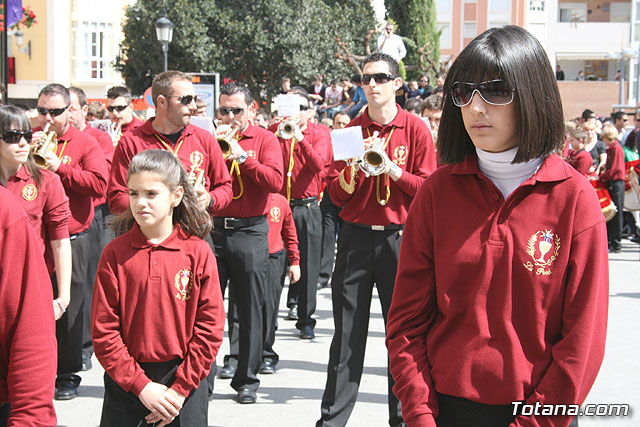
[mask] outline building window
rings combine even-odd
[[[113,51],[113,25],[110,23],[82,21],[72,21],[72,74],[74,79],[83,81],[96,80],[111,80],[115,77],[111,62],[114,56]]]
[[[587,12],[587,3],[559,3],[559,22],[586,22]]]
[[[449,14],[451,13],[452,5],[452,0],[436,0],[436,9],[438,14]]]
[[[530,1],[529,10],[532,11],[544,11],[545,5],[545,4],[544,0],[532,0]]]
[[[451,27],[450,23],[438,23],[437,25],[439,30],[441,31],[440,36],[440,49],[452,49],[452,40]]]
[[[477,24],[474,22],[465,22],[463,26],[463,38],[466,39],[471,39],[476,37],[477,35]]]
[[[610,3],[610,22],[622,22],[626,23],[630,22],[631,10],[631,3],[624,3],[616,2],[614,3]]]

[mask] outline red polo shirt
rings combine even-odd
[[[130,132],[144,125],[145,121],[138,119],[135,115],[132,117],[132,121],[125,125],[122,125],[121,128],[122,134],[127,133],[125,132]]]
[[[221,150],[217,141],[210,133],[190,124],[186,126],[175,147],[169,140],[155,131],[152,126],[152,117],[144,125],[130,132],[124,133],[115,150],[110,178],[108,192],[109,206],[114,215],[126,211],[129,206],[128,186],[126,181],[128,168],[131,160],[135,154],[148,149],[169,149],[176,154],[187,171],[191,170],[192,166],[196,165],[196,172],[201,169],[205,169],[205,187],[208,188],[213,202],[211,209],[214,214],[228,205],[231,200],[231,180],[223,159]]]
[[[222,342],[225,316],[215,257],[207,243],[201,239],[187,234],[177,225],[169,237],[159,244],[151,244],[135,224],[132,229],[106,246],[99,264],[92,301],[92,337],[96,356],[105,370],[124,390],[138,395],[150,381],[141,368],[138,362],[165,362],[179,358],[183,360],[178,369],[172,388],[186,396],[205,378]]]
[[[284,170],[284,179],[280,193],[287,197],[287,177],[291,168],[291,199],[304,199],[319,196],[325,171],[332,161],[332,154],[330,133],[328,127],[307,122],[307,126],[303,133],[304,137],[302,141],[294,141],[293,146],[293,166],[291,156],[291,150],[292,140],[286,140],[278,138],[282,155]],[[277,129],[277,125],[273,125],[270,129],[274,133]]]
[[[108,178],[107,163],[103,152],[95,138],[69,124],[68,129],[64,135],[58,137],[58,142],[55,154],[61,159],[61,164],[56,172],[59,176],[69,199],[71,214],[71,219],[69,223],[69,234],[76,234],[89,228],[94,216],[93,199],[103,197],[106,191]],[[38,125],[33,131],[43,130]]]
[[[218,211],[216,216],[243,218],[265,215],[268,210],[269,195],[273,192],[279,191],[282,185],[283,175],[282,159],[277,139],[274,134],[253,124],[249,124],[238,143],[248,154],[246,161],[239,166],[242,183],[242,188],[236,169],[232,170],[233,160],[226,160],[226,165],[230,172],[232,181],[233,197],[240,197],[232,200],[227,207]]]
[[[94,137],[100,146],[105,156],[107,163],[107,168],[109,174],[110,172],[114,151],[113,141],[108,133],[102,130],[93,127],[87,122],[85,122],[85,127],[83,131],[90,135]],[[103,197],[94,199],[94,206],[99,206],[107,202],[106,192]]]
[[[600,176],[601,181],[605,182],[617,180],[624,180],[625,178],[626,170],[624,156],[624,150],[617,141],[611,144],[607,149],[607,155],[606,166]]]
[[[367,138],[376,132],[387,140],[386,152],[389,158],[403,170],[401,177],[397,182],[384,174],[377,177],[368,177],[358,168],[354,193],[348,194],[340,184],[339,176],[335,177],[329,185],[330,198],[338,206],[345,206],[339,215],[346,221],[370,225],[405,224],[408,209],[418,189],[426,177],[436,170],[436,156],[431,133],[424,121],[398,107],[398,112],[395,118],[385,127],[371,120],[368,114],[368,109],[360,116],[351,121],[348,126],[361,126],[363,130],[363,138]],[[334,162],[334,168],[339,171],[349,183],[349,168],[344,161]],[[378,203],[378,194],[381,200],[386,200],[387,184],[390,190],[390,197],[384,206]]]
[[[69,201],[59,177],[54,173],[47,170],[41,170],[40,183],[36,182],[23,165],[15,175],[9,178],[6,186],[19,200],[36,232],[40,242],[41,252],[45,257],[46,264],[50,275],[55,269],[50,244],[51,240],[60,240],[69,237],[68,225],[71,215],[69,207]]]
[[[593,164],[593,159],[589,153],[583,149],[578,151],[574,151],[569,155],[568,162],[580,173],[585,176],[589,176],[591,174],[590,169]]]
[[[402,243],[393,297],[387,324],[387,345],[390,355],[390,370],[396,381],[394,391],[402,403],[403,415],[408,425],[433,426],[439,409],[434,391],[486,404],[510,404],[515,401],[524,401],[528,404],[582,404],[594,381],[603,359],[607,325],[608,291],[608,261],[606,228],[597,197],[587,180],[555,154],[546,158],[539,170],[505,200],[493,183],[480,172],[475,154],[460,164],[443,166],[431,175],[418,192],[409,212]],[[571,417],[518,417],[512,426],[567,426]]]
[[[53,397],[57,364],[57,347],[50,281],[42,256],[38,239],[23,210],[16,207],[20,202],[7,190],[0,186],[0,297],[3,306],[0,312],[0,403],[10,402],[11,409],[8,426],[56,426],[56,416],[53,404]]]
[[[297,233],[290,206],[285,197],[277,193],[272,193],[270,197],[269,212],[267,217],[269,228],[268,236],[269,252],[270,254],[278,252],[282,250],[286,245],[286,251],[291,265],[300,265],[300,260]]]

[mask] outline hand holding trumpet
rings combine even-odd
[[[248,153],[239,145],[237,138],[237,128],[235,128],[230,125],[223,124],[218,126],[216,130],[216,136],[222,147],[223,142],[227,144],[228,148],[223,149],[224,158],[231,160],[240,160],[244,157],[245,161]],[[243,164],[244,160],[238,162]]]
[[[359,162],[361,168],[367,176],[377,176],[383,174],[388,174],[396,182],[402,174],[402,169],[390,160],[386,152],[385,145],[385,139],[378,136],[377,130],[373,135],[363,140],[365,152],[362,159]]]

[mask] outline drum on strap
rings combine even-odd
[[[611,198],[607,189],[604,183],[598,179],[589,180],[594,188],[598,196],[602,212],[607,222],[614,218],[617,212],[617,209]]]
[[[640,210],[640,185],[638,176],[638,172],[640,169],[640,160],[633,160],[635,161],[626,162],[625,167],[626,167],[625,182],[624,208],[629,211],[636,211]]]

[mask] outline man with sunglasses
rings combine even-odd
[[[94,207],[93,200],[104,197],[108,178],[107,163],[103,152],[95,138],[75,128],[71,123],[71,117],[74,111],[68,89],[58,84],[49,84],[40,91],[37,103],[38,119],[40,126],[34,129],[33,140],[36,145],[44,136],[42,130],[48,123],[57,136],[57,143],[55,150],[42,154],[47,161],[47,169],[59,175],[69,200],[71,215],[69,226],[72,254],[71,298],[65,314],[57,323],[58,349],[58,375],[56,381],[55,398],[61,400],[75,399],[81,378],[74,374],[82,369],[83,315],[86,293],[90,290],[88,265],[91,252],[91,240],[88,232],[94,217]]]
[[[384,167],[379,176],[369,176],[355,164],[348,165],[343,161],[334,161],[335,176],[328,185],[332,201],[343,208],[340,215],[344,222],[339,235],[335,267],[332,279],[332,296],[335,331],[330,350],[326,385],[321,404],[321,417],[316,426],[345,426],[356,401],[363,365],[373,287],[375,282],[385,320],[391,303],[403,229],[409,207],[419,187],[436,168],[436,159],[433,141],[428,127],[420,118],[401,109],[395,102],[395,93],[402,85],[398,63],[391,57],[383,53],[376,53],[365,59],[362,82],[368,105],[364,113],[350,122],[348,126],[361,126],[366,150],[380,138],[384,138],[384,148],[379,148]],[[392,392],[393,378],[388,374],[389,426],[404,425],[398,400]]]
[[[128,88],[124,86],[114,86],[107,91],[107,108],[109,119],[114,125],[114,129],[120,126],[121,134],[131,131],[143,125],[144,122],[133,115],[133,107],[131,94]]]
[[[223,295],[229,281],[229,308],[228,313],[230,348],[230,355],[225,357],[225,365],[221,372],[221,378],[233,378],[230,385],[238,392],[237,401],[244,404],[255,403],[257,389],[260,383],[257,375],[261,367],[263,351],[263,310],[267,281],[267,269],[269,256],[267,215],[269,208],[270,194],[280,190],[283,178],[283,165],[276,137],[270,132],[255,125],[249,120],[255,113],[255,103],[248,88],[238,81],[221,86],[219,114],[222,122],[218,129],[218,133],[236,128],[236,137],[230,140],[231,153],[225,161],[232,179],[233,199],[227,207],[219,211],[214,219],[214,231],[212,237]],[[272,364],[278,363],[276,355]],[[211,380],[208,387],[212,390]]]
[[[186,170],[197,174],[204,169],[204,185],[195,189],[200,204],[214,214],[228,205],[231,200],[231,180],[224,163],[220,146],[214,137],[208,132],[190,124],[190,119],[196,108],[195,90],[190,78],[180,71],[169,71],[156,75],[152,84],[152,94],[157,116],[146,121],[142,126],[123,134],[115,150],[109,182],[108,195],[110,209],[115,215],[123,212],[129,207],[129,198],[126,178],[130,161],[136,153],[149,149],[163,149],[174,153],[181,161]]]

